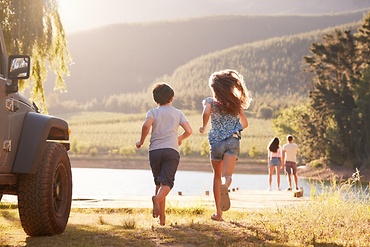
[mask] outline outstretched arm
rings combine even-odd
[[[147,117],[142,126],[141,138],[140,139],[137,143],[136,141],[136,147],[139,148],[142,146],[146,138],[149,133],[151,127],[154,121],[155,120],[151,117]]]
[[[243,129],[247,128],[248,126],[248,121],[243,109],[244,108],[240,108],[239,115],[240,119],[240,123],[241,123]]]
[[[183,140],[190,136],[192,133],[192,129],[189,123],[190,122],[186,122],[181,125],[184,130],[184,132],[180,135],[178,137],[178,143],[179,147],[181,145]]]
[[[209,120],[211,111],[211,104],[206,102],[203,109],[202,118],[202,125],[203,126],[199,127],[199,131],[200,133],[204,133],[204,132]]]

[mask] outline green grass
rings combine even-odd
[[[320,194],[314,194],[307,203],[301,203],[290,206],[252,210],[240,210],[232,209],[224,213],[225,222],[214,222],[209,218],[214,211],[213,207],[199,205],[191,207],[181,207],[169,205],[166,210],[168,224],[164,227],[159,226],[157,220],[152,218],[150,209],[120,208],[116,209],[106,208],[72,209],[68,225],[66,231],[62,234],[50,237],[27,237],[20,224],[17,209],[13,206],[0,203],[1,207],[0,224],[1,228],[0,235],[0,246],[126,246],[235,246],[370,246],[370,201],[367,192],[368,188],[364,188],[359,191],[352,190],[356,182],[341,183],[335,182]]]
[[[146,154],[150,136],[147,137],[146,142],[140,150],[135,149],[135,143],[140,137],[142,124],[145,118],[145,114],[127,114],[103,112],[83,112],[78,114],[66,117],[66,119],[69,123],[71,131],[71,151],[76,154],[88,154],[92,155],[101,154],[119,154],[123,155]],[[249,127],[242,132],[241,149],[241,155],[248,156],[249,152],[252,148],[256,154],[265,154],[268,142],[274,137],[274,132],[272,129],[272,120],[267,120],[255,118],[249,118]],[[201,124],[201,114],[196,112],[190,112],[186,111],[185,113],[193,129],[193,133],[185,142],[183,146],[190,146],[190,154],[195,155],[200,155],[202,148],[202,143],[207,141],[207,134],[200,134],[198,129]]]

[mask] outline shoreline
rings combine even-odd
[[[71,156],[70,159],[72,168],[94,168],[117,169],[142,169],[149,170],[150,168],[148,161],[146,157],[87,157]],[[310,166],[299,166],[297,173],[299,177],[302,177],[320,180],[331,180],[334,178],[341,180],[349,180],[356,171],[357,170],[343,167],[323,168],[313,168]],[[267,164],[265,159],[249,159],[241,158],[237,163],[234,172],[236,174],[268,174]],[[199,171],[212,172],[212,167],[207,157],[188,157],[186,156],[181,158],[178,170],[187,171]],[[370,183],[370,168],[366,171],[360,171],[360,177],[362,182]]]

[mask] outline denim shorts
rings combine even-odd
[[[231,137],[215,143],[210,146],[210,156],[211,160],[213,160],[218,161],[223,160],[223,156],[226,154],[229,155],[234,156],[238,159],[240,152],[240,142],[238,138],[231,136]]]
[[[281,162],[279,157],[272,157],[269,163],[269,166],[281,166]]]

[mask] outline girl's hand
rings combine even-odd
[[[202,126],[200,128],[199,126],[199,131],[202,135],[204,132],[204,127]]]

